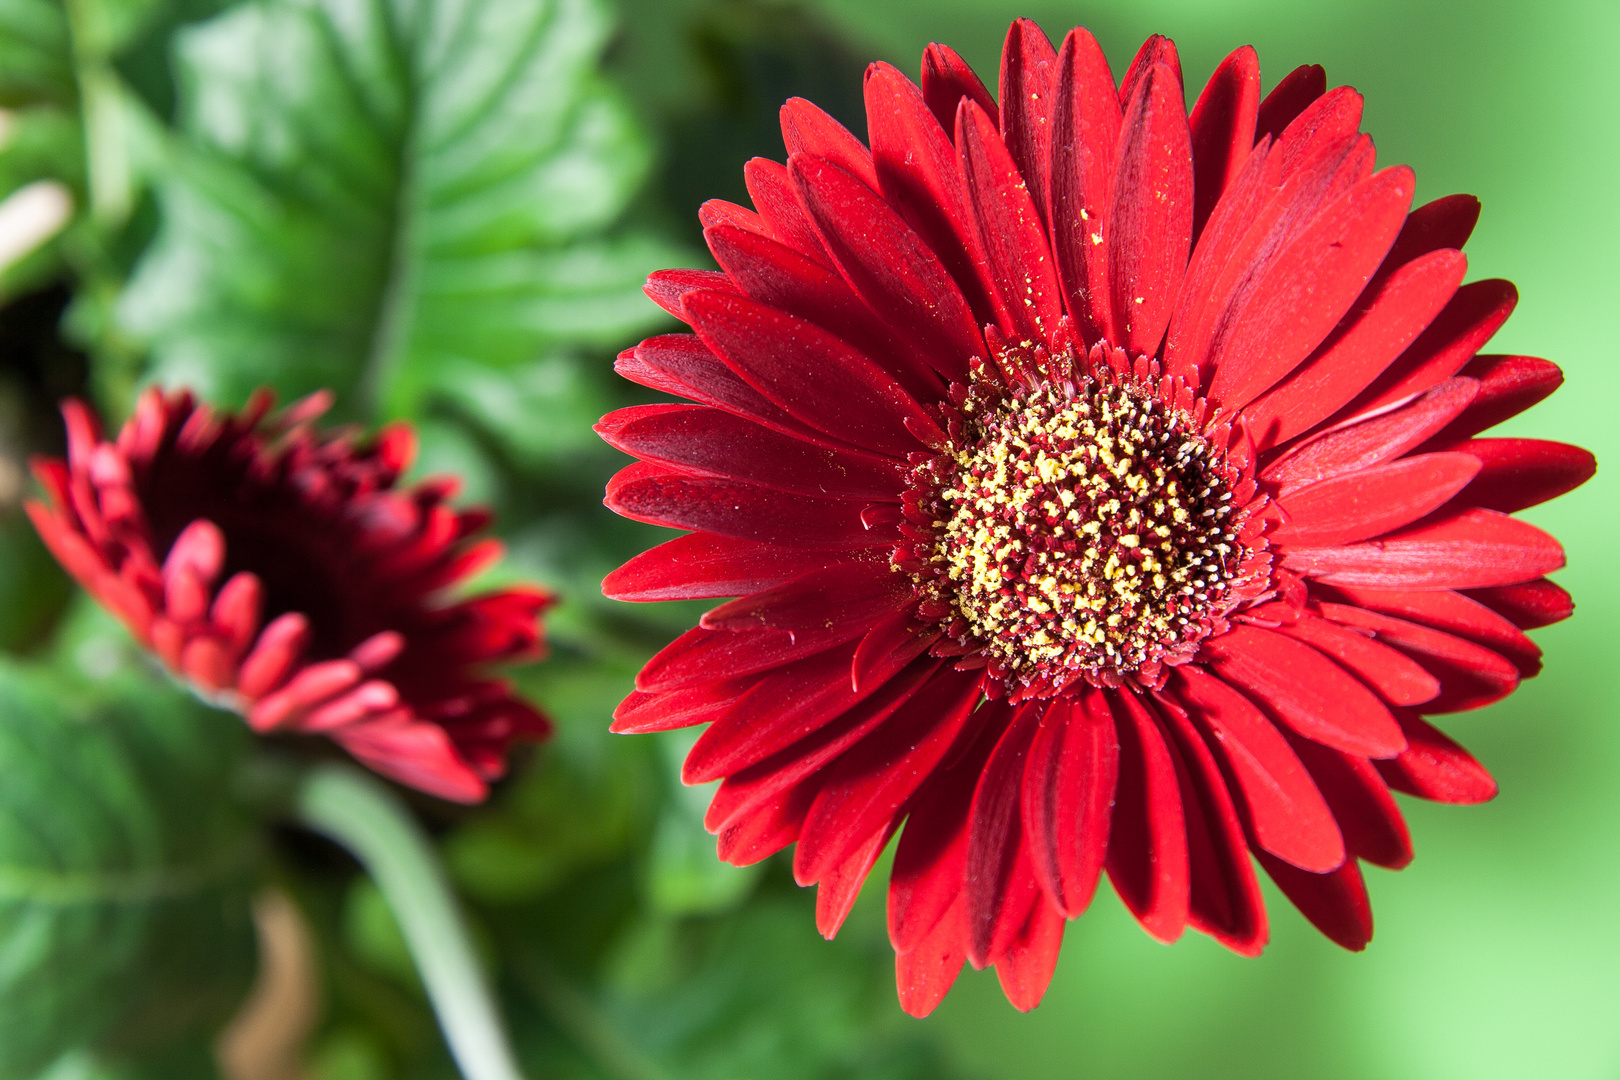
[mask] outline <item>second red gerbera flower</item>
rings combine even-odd
[[[1251,955],[1269,934],[1250,853],[1306,916],[1342,946],[1363,948],[1372,924],[1358,859],[1397,868],[1412,856],[1391,788],[1452,803],[1489,799],[1495,783],[1469,755],[1420,717],[1497,701],[1540,664],[1525,630],[1569,615],[1568,596],[1543,576],[1564,563],[1557,541],[1508,514],[1573,488],[1593,473],[1590,454],[1558,443],[1474,436],[1553,391],[1562,375],[1546,360],[1476,354],[1512,310],[1515,292],[1502,280],[1461,285],[1477,203],[1453,196],[1409,212],[1414,178],[1404,166],[1377,171],[1354,90],[1326,90],[1321,68],[1298,69],[1262,101],[1254,51],[1240,48],[1220,66],[1188,116],[1175,48],[1153,37],[1117,86],[1094,39],[1077,29],[1055,51],[1033,23],[1014,24],[1003,55],[999,105],[950,49],[929,47],[919,88],[883,64],[865,82],[870,149],[806,101],[783,107],[788,166],[755,159],[744,169],[755,209],[710,202],[701,215],[720,272],[664,271],[647,290],[697,333],[652,338],[620,357],[626,377],[699,403],[623,409],[598,427],[608,442],[642,459],[612,480],[606,503],[624,516],[694,531],[633,560],[604,583],[608,595],[631,600],[732,597],[646,665],[615,729],[645,732],[709,722],[684,766],[689,783],[723,780],[707,817],[726,860],[751,863],[794,842],[797,880],[817,884],[820,928],[835,933],[877,856],[902,826],[888,898],[902,1004],[924,1014],[942,998],[963,961],[995,967],[1013,1004],[1032,1008],[1049,982],[1065,921],[1086,908],[1102,870],[1150,934],[1168,942],[1189,925]]]
[[[29,503],[28,510],[44,541],[69,572],[175,672],[212,700],[242,713],[256,731],[325,734],[370,767],[392,779],[446,799],[478,802],[503,769],[512,740],[544,737],[550,726],[543,716],[480,668],[487,663],[538,656],[542,644],[538,616],[553,600],[538,588],[508,588],[451,603],[443,593],[499,556],[499,541],[472,539],[490,521],[487,512],[452,510],[455,481],[440,479],[401,489],[396,483],[414,455],[414,435],[403,424],[386,428],[376,439],[357,443],[351,432],[317,433],[312,422],[329,404],[323,395],[271,416],[269,395],[258,395],[241,414],[219,413],[182,392],[168,397],[148,390],[115,440],[103,439],[91,414],[78,402],[66,403],[69,458],[35,465],[51,504]]]

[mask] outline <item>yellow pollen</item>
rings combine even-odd
[[[930,478],[921,520],[933,520],[933,548],[917,561],[939,567],[918,580],[923,596],[954,638],[981,649],[1008,678],[1053,692],[1076,679],[1112,686],[1207,633],[1209,615],[1227,594],[1248,553],[1237,540],[1238,514],[1224,453],[1202,437],[1192,419],[1133,385],[1082,377],[1077,385],[1046,383],[1011,396],[970,394],[961,411],[966,420],[942,456],[913,475]]]

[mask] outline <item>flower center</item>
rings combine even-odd
[[[1185,661],[1228,595],[1246,552],[1239,541],[1232,471],[1223,452],[1201,436],[1193,420],[1133,385],[1081,377],[1078,384],[1050,382],[991,403],[969,398],[964,407],[966,422],[946,453],[929,464],[933,475],[934,542],[923,594],[958,641],[974,643],[1024,696],[1045,696],[1080,677],[1095,685],[1117,685],[1133,676],[1151,681],[1164,664]]]

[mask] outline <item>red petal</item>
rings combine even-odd
[[[1497,794],[1497,785],[1486,770],[1466,751],[1414,712],[1404,710],[1398,714],[1409,743],[1408,749],[1393,760],[1373,762],[1390,787],[1420,797],[1450,804],[1474,804],[1488,801]]]
[[[1237,177],[1254,143],[1260,93],[1260,75],[1257,55],[1252,46],[1242,46],[1229,55],[1213,73],[1192,110],[1189,123],[1195,180],[1193,234],[1200,232],[1221,195]]]
[[[332,733],[334,739],[370,769],[412,788],[455,802],[476,803],[487,797],[488,787],[457,751],[444,729],[435,723],[382,721],[351,726]]]
[[[964,919],[965,903],[959,894],[948,911],[912,949],[896,954],[896,982],[899,1001],[906,1014],[919,1018],[928,1016],[944,997],[954,983],[966,957]]]
[[[293,669],[313,636],[308,619],[300,613],[286,613],[275,618],[261,631],[254,646],[239,667],[237,689],[249,702],[258,699],[273,690]]]
[[[636,689],[650,693],[662,693],[698,684],[758,673],[793,662],[850,640],[862,633],[860,627],[842,627],[818,633],[775,631],[741,633],[708,630],[698,626],[683,634],[651,658],[636,677]]]
[[[1323,210],[1272,259],[1215,341],[1210,362],[1214,373],[1208,397],[1233,409],[1242,407],[1299,365],[1328,334],[1356,300],[1389,249],[1410,206],[1415,183],[1411,169],[1399,166],[1376,173]]]
[[[892,946],[901,954],[918,946],[955,903],[962,903],[967,849],[967,822],[975,791],[986,761],[1001,735],[1005,703],[991,702],[981,706],[948,763],[921,787],[908,806],[909,815],[893,862],[888,899],[888,924]]]
[[[869,500],[896,499],[905,486],[905,468],[891,458],[814,446],[725,411],[699,405],[643,405],[611,412],[593,428],[607,443],[633,456],[707,474],[752,482],[789,493]]]
[[[794,876],[801,886],[815,883],[855,853],[865,837],[885,822],[894,821],[899,810],[944,758],[979,698],[979,679],[950,671],[923,685],[895,715],[824,770],[821,789],[801,831],[794,861]]]
[[[1161,64],[1147,71],[1126,106],[1106,233],[1116,341],[1132,355],[1156,355],[1177,298],[1191,243],[1193,178],[1190,136],[1178,71]]]
[[[1436,387],[1401,408],[1333,430],[1300,444],[1261,471],[1261,478],[1277,486],[1282,494],[1339,474],[1371,468],[1394,459],[1423,442],[1461,412],[1472,399],[1476,388],[1471,380],[1455,379]]]
[[[645,294],[667,312],[677,318],[682,318],[681,304],[687,294],[701,290],[716,290],[724,292],[737,292],[736,287],[724,273],[702,270],[678,269],[659,270],[650,275],[643,289]]]
[[[999,88],[1001,138],[1032,199],[1038,223],[1045,223],[1048,204],[1052,109],[1051,104],[1057,78],[1057,57],[1052,45],[1038,25],[1027,18],[1018,18],[1011,23],[1002,52]],[[985,109],[986,120],[995,114]],[[961,147],[960,126],[956,143]],[[960,105],[956,122],[960,125]]]
[[[832,630],[846,625],[868,627],[912,601],[915,589],[909,577],[882,563],[845,564],[809,573],[777,587],[735,600],[704,614],[700,625],[709,630],[744,631],[763,628],[796,631]]]
[[[1568,593],[1556,584],[1544,579],[1501,587],[1471,590],[1469,596],[1510,620],[1521,629],[1530,629],[1552,624],[1567,618],[1573,613],[1574,605]]]
[[[709,351],[694,334],[661,335],[644,341],[633,351],[633,365],[627,365],[622,354],[615,368],[626,377],[659,390],[718,407],[799,439],[835,449],[848,447],[799,421],[750,386]]]
[[[1478,355],[1465,366],[1459,374],[1479,380],[1479,390],[1470,407],[1450,425],[1434,437],[1437,444],[1445,445],[1468,438],[1528,409],[1554,392],[1563,383],[1563,373],[1557,366],[1546,360],[1523,356]]]
[[[224,643],[214,637],[200,637],[189,640],[181,653],[180,673],[189,681],[209,691],[217,692],[230,687],[234,680],[236,670],[230,654]]]
[[[1270,144],[1262,142],[1250,153],[1240,173],[1227,188],[1201,232],[1183,278],[1181,294],[1166,337],[1164,356],[1165,370],[1196,387],[1202,385],[1203,375],[1200,365],[1207,361],[1210,345],[1233,289],[1239,285],[1238,269],[1250,268],[1255,256],[1254,225],[1264,211],[1276,201],[1277,162],[1272,159]]]
[[[1347,605],[1323,604],[1323,613],[1337,621],[1375,631],[1381,640],[1411,655],[1440,679],[1442,692],[1423,707],[1425,713],[1443,713],[1475,708],[1503,698],[1516,687],[1519,680],[1517,668],[1502,656],[1470,641],[1414,623]]]
[[[1570,491],[1584,483],[1596,473],[1596,458],[1584,448],[1545,440],[1488,438],[1470,440],[1454,447],[1456,451],[1476,457],[1483,465],[1477,477],[1458,497],[1458,505],[1472,505],[1509,513],[1542,503]]]
[[[1084,341],[1119,340],[1113,326],[1113,304],[1108,265],[1107,220],[1113,201],[1112,189],[1122,114],[1112,75],[1100,48],[1090,33],[1077,27],[1065,37],[1058,63],[1051,173],[1052,249],[1071,315]]]
[[[1269,630],[1239,624],[1225,634],[1208,639],[1203,647],[1212,669],[1224,679],[1244,689],[1296,732],[1336,749],[1365,756],[1390,757],[1405,746],[1398,725],[1387,707],[1369,690],[1326,656],[1305,644]]]
[[[956,136],[962,180],[978,233],[978,246],[987,260],[988,275],[1000,300],[995,304],[1002,331],[1017,340],[1053,341],[1062,312],[1059,288],[1037,206],[988,115],[971,102],[964,102],[957,117]]]
[[[1092,688],[1076,701],[1061,699],[1049,707],[1031,746],[1023,784],[1022,820],[1036,875],[1055,908],[1068,918],[1078,917],[1091,901],[1106,854],[1110,820],[1119,768],[1119,742],[1112,713],[1102,692]]]
[[[1261,450],[1274,446],[1314,427],[1354,397],[1395,360],[1437,316],[1461,284],[1467,262],[1459,252],[1441,250],[1407,264],[1386,279],[1369,286],[1353,310],[1305,362],[1246,409],[1247,422]]]
[[[717,855],[724,861],[735,866],[747,866],[761,861],[782,850],[795,839],[804,814],[816,792],[819,778],[813,775],[809,779],[762,802],[749,814],[738,815],[719,831],[716,846]]]
[[[967,903],[968,959],[977,969],[994,962],[1010,945],[1040,894],[1023,840],[1020,811],[1022,780],[1028,750],[1038,725],[1041,710],[1032,704],[1017,710],[981,774],[969,815],[965,895]]]
[[[788,746],[838,717],[895,675],[913,658],[897,656],[888,671],[859,694],[851,690],[848,669],[855,647],[852,643],[837,647],[779,669],[759,680],[725,715],[706,730],[688,754],[682,773],[684,783],[695,784],[710,782],[752,765]]]
[[[1036,904],[1013,942],[995,965],[999,982],[1010,1004],[1021,1012],[1028,1012],[1039,1004],[1052,978],[1059,955],[1065,924],[1064,917],[1050,903],[1041,902]]]
[[[1398,806],[1374,764],[1367,759],[1338,752],[1306,739],[1291,737],[1290,742],[1326,800],[1343,834],[1347,850],[1351,855],[1391,869],[1400,869],[1410,862],[1413,854],[1408,831]]]
[[[743,482],[678,473],[661,466],[639,462],[620,471],[609,482],[604,504],[622,516],[656,525],[712,532],[737,539],[810,548],[856,548],[891,542],[893,538],[869,530],[860,518],[860,502],[792,495]]]
[[[1212,748],[1222,757],[1235,782],[1257,843],[1264,849],[1303,869],[1321,873],[1341,865],[1346,855],[1341,834],[1324,799],[1280,732],[1244,697],[1223,682],[1187,664],[1176,669],[1170,686],[1174,695],[1206,731]]]
[[[1282,79],[1264,99],[1259,106],[1256,127],[1257,137],[1269,135],[1274,138],[1282,133],[1305,108],[1326,92],[1325,70],[1319,65],[1304,65],[1295,69]]]
[[[857,350],[879,361],[911,394],[937,398],[944,386],[926,358],[887,326],[854,293],[842,278],[822,263],[772,239],[725,226],[705,229],[705,238],[714,257],[750,298],[811,322],[850,342]]]
[[[924,51],[921,68],[921,84],[923,97],[944,131],[953,131],[959,102],[965,97],[975,101],[991,115],[996,115],[995,102],[977,75],[951,47],[932,42]]]
[[[754,388],[802,422],[854,445],[901,457],[923,449],[907,429],[908,422],[926,431],[935,427],[918,405],[886,371],[848,344],[814,324],[748,299],[711,292],[688,296],[684,309],[702,340]]]
[[[1470,509],[1426,520],[1384,538],[1346,547],[1306,549],[1290,552],[1283,557],[1283,567],[1328,584],[1403,589],[1479,588],[1527,581],[1564,566],[1564,552],[1556,540],[1535,527],[1494,511]]]
[[[739,677],[703,683],[655,693],[632,691],[615,709],[610,731],[617,734],[635,734],[678,729],[712,721],[725,714],[740,696],[759,681],[758,677]]]
[[[826,939],[832,940],[851,910],[873,865],[892,837],[898,825],[898,820],[892,820],[856,849],[848,858],[819,879],[816,900],[816,922],[818,930]]]
[[[1474,641],[1513,660],[1524,678],[1539,672],[1541,651],[1514,623],[1478,601],[1453,591],[1399,591],[1341,587],[1332,591],[1356,606],[1398,616]]]
[[[718,788],[705,815],[705,827],[716,833],[759,806],[826,766],[888,719],[897,709],[911,702],[915,690],[936,677],[950,679],[938,663],[911,665],[846,713],[782,750],[727,777]]]
[[[1343,545],[1385,534],[1436,511],[1471,483],[1480,471],[1480,460],[1467,453],[1439,453],[1414,456],[1355,472],[1343,473],[1294,490],[1279,499],[1279,505],[1288,515],[1287,521],[1267,535],[1271,543],[1292,548]]]
[[[310,711],[299,725],[300,732],[330,732],[336,729],[350,726],[391,710],[399,703],[399,692],[392,684],[381,680],[371,680],[360,685]]]
[[[942,375],[956,381],[966,380],[969,357],[983,355],[984,347],[978,327],[962,293],[938,258],[886,202],[844,171],[815,157],[795,156],[788,165],[798,193],[837,267],[856,292],[900,334],[912,341],[929,355]]]
[[[1344,140],[1352,139],[1357,135],[1363,110],[1363,99],[1352,87],[1340,86],[1313,101],[1277,135],[1277,149],[1282,158],[1284,176],[1304,167],[1315,157]]]
[[[1337,944],[1350,951],[1362,951],[1371,939],[1373,930],[1371,907],[1362,876],[1354,860],[1349,860],[1331,872],[1320,874],[1303,871],[1260,851],[1257,856],[1261,864],[1294,906],[1322,933]]]
[[[722,199],[710,199],[700,206],[698,216],[701,224],[705,230],[718,226],[730,227],[766,238],[770,238],[770,228],[756,212]],[[675,312],[678,316],[679,307],[677,303]]]
[[[832,260],[826,251],[806,211],[799,201],[785,165],[763,158],[753,158],[744,165],[744,178],[751,199],[777,241],[831,268]]]
[[[602,592],[611,599],[639,602],[739,596],[761,591],[847,558],[840,554],[792,548],[699,532],[675,539],[639,554],[605,577]]]
[[[851,687],[858,692],[863,691],[876,674],[886,669],[896,654],[909,651],[920,645],[925,647],[934,643],[943,633],[938,627],[919,623],[914,611],[902,610],[876,623],[862,638],[852,662],[851,671]]]
[[[1276,281],[1268,275],[1281,256],[1296,258],[1301,250],[1297,242],[1312,232],[1313,223],[1373,175],[1373,149],[1369,137],[1336,133],[1332,126],[1306,126],[1298,137],[1293,127],[1275,147],[1258,146],[1241,176],[1214,211],[1189,265],[1181,302],[1170,327],[1165,356],[1169,372],[1192,380],[1194,371],[1208,377],[1215,354],[1225,348],[1242,348],[1244,338],[1233,333],[1233,318],[1247,307],[1266,304],[1268,293],[1259,289],[1262,283],[1275,290]]]
[[[1154,714],[1134,691],[1124,690],[1109,694],[1119,739],[1119,766],[1116,801],[1111,820],[1106,866],[1117,893],[1151,937],[1167,944],[1179,938],[1187,921],[1190,887],[1186,826],[1176,767]]]
[[[1250,861],[1243,826],[1226,780],[1207,745],[1183,710],[1172,701],[1160,699],[1157,703],[1170,731],[1187,823],[1190,874],[1189,925],[1243,956],[1258,956],[1269,937],[1269,926],[1262,895]]]
[[[248,571],[238,571],[221,587],[215,597],[210,614],[211,622],[225,634],[230,654],[233,658],[238,657],[251,645],[259,629],[263,598],[263,589],[258,577]]]
[[[955,149],[949,132],[955,132],[955,107],[943,127],[924,101],[922,93],[897,70],[881,61],[868,68],[864,90],[869,133],[883,197],[940,259],[949,274],[963,290],[978,323],[992,322],[991,283],[982,276],[983,257],[967,203]]]
[[[865,146],[840,123],[815,105],[803,98],[795,97],[787,100],[781,108],[780,117],[785,146],[790,157],[797,154],[812,155],[837,166],[875,192],[879,186],[871,155]]]
[[[1386,261],[1386,267],[1391,270],[1429,253],[1444,249],[1461,250],[1471,235],[1479,217],[1481,206],[1477,198],[1464,194],[1455,194],[1437,199],[1412,210]]]
[[[1119,95],[1121,102],[1129,102],[1136,93],[1141,83],[1150,73],[1155,65],[1162,64],[1169,69],[1175,80],[1179,92],[1183,87],[1183,79],[1177,51],[1173,41],[1161,34],[1151,34],[1139,48],[1121,81]]]
[[[1276,632],[1303,641],[1331,658],[1375,690],[1390,704],[1414,706],[1433,699],[1440,691],[1440,682],[1419,664],[1398,651],[1337,624],[1313,615],[1306,615],[1294,623],[1278,627]]]
[[[1342,412],[1348,416],[1376,410],[1438,384],[1458,373],[1507,319],[1517,303],[1517,293],[1512,283],[1495,278],[1462,285],[1427,329],[1389,368]]]
[[[318,662],[301,668],[285,685],[260,699],[248,710],[247,719],[255,731],[264,732],[283,727],[292,727],[313,707],[355,685],[364,674],[357,664],[345,659]]]

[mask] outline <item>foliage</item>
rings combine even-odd
[[[124,675],[97,686],[66,688],[60,674],[6,663],[0,671],[0,890],[0,1078],[28,1078],[69,1049],[93,1046],[115,1058],[166,1047],[219,1025],[239,1001],[252,969],[252,930],[248,905],[257,843],[237,789],[246,741],[240,729],[173,692]]]
[[[639,288],[647,269],[669,258],[668,248],[639,232],[606,233],[639,185],[648,157],[646,141],[618,93],[592,69],[611,20],[594,0],[565,0],[533,5],[266,0],[243,5],[178,39],[182,137],[161,188],[166,224],[119,305],[125,324],[152,342],[154,375],[233,402],[263,383],[295,396],[327,386],[360,416],[411,416],[436,397],[489,417],[496,433],[518,432],[572,388],[552,359],[581,344],[610,345],[631,336],[650,321]]]

